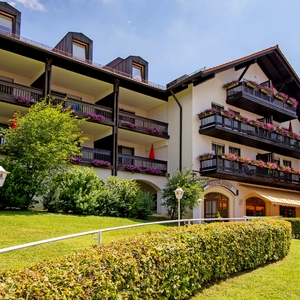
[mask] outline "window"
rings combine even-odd
[[[228,198],[222,194],[218,193],[209,193],[205,195],[205,199],[204,203],[205,207],[205,212],[204,217],[207,218],[214,218],[216,213],[219,212],[221,216],[221,217],[226,218],[228,217]]]
[[[3,31],[11,33],[13,33],[14,29],[13,27],[14,23],[14,17],[11,15],[7,14],[3,12],[0,12],[0,30]]]
[[[265,216],[265,202],[259,198],[253,197],[246,199],[246,216]]]
[[[214,103],[212,103],[211,107],[215,109],[216,109],[217,112],[220,112],[224,110],[224,106],[219,105]]]
[[[143,66],[135,63],[133,63],[132,66],[132,77],[136,79],[142,80],[143,78]]]
[[[225,147],[224,145],[212,144],[212,150],[213,154],[220,155],[222,155],[225,151]]]
[[[230,145],[229,149],[229,153],[233,153],[238,156],[240,156],[240,148],[231,147]]]
[[[79,41],[75,40],[73,40],[73,56],[82,59],[87,59],[88,47],[88,45]]]
[[[119,164],[122,165],[132,165],[134,164],[134,160],[126,156],[133,156],[134,154],[134,148],[126,147],[122,146],[118,146],[118,153],[122,155],[119,155]]]
[[[292,207],[280,206],[280,216],[285,217],[295,217],[295,207]]]

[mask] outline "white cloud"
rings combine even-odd
[[[39,0],[16,0],[17,2],[22,4],[26,7],[34,10],[45,11],[45,10],[44,6],[40,3],[39,4]]]
[[[9,2],[8,4],[14,7],[15,7],[16,3],[14,2]]]

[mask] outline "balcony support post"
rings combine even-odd
[[[47,58],[46,57],[45,70],[45,81],[44,98],[51,94],[51,84],[52,66],[52,60]]]
[[[114,103],[112,104],[114,105],[113,110],[113,124],[114,122],[113,131],[113,142],[112,161],[113,168],[112,170],[112,174],[113,176],[117,176],[118,164],[118,134],[119,114],[119,87],[120,81],[116,78],[114,82],[113,99]]]

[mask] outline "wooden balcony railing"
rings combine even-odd
[[[240,82],[239,85],[229,89],[227,89],[227,95],[226,102],[232,105],[259,115],[272,115],[275,121],[283,122],[297,118],[296,113],[296,108],[293,106],[288,104],[284,101],[279,100],[273,95],[268,95],[264,93],[257,89],[247,86],[245,82]]]
[[[7,102],[16,103],[17,103],[16,97],[21,97],[28,100],[32,99],[36,101],[40,101],[41,98],[43,98],[43,91],[39,89],[29,87],[22,85],[0,80],[0,94],[1,100],[3,100]]]
[[[154,171],[160,171],[164,175],[167,171],[167,162],[165,161],[155,159],[151,159],[144,157],[122,154],[118,154],[118,168],[121,170],[126,170],[130,171],[127,166],[139,167],[140,172],[146,172],[150,174],[157,175]],[[92,164],[94,160],[101,160],[107,162],[112,162],[112,152],[107,150],[98,149],[94,148],[82,147],[82,155],[80,161],[82,163]],[[150,172],[153,171],[153,173]]]
[[[118,167],[122,169],[125,166],[131,165],[140,167],[143,170],[150,168],[162,171],[164,173],[168,172],[167,171],[167,162],[165,161],[155,159],[151,159],[143,157],[129,155],[123,154],[118,154]]]
[[[86,163],[92,163],[95,159],[100,160],[106,161],[111,163],[112,161],[112,156],[111,151],[107,150],[98,149],[85,147],[82,147],[82,151],[81,162]]]
[[[200,126],[199,133],[210,136],[221,138],[230,141],[272,152],[297,158],[300,158],[300,141],[291,137],[280,134],[275,131],[269,131],[250,124],[244,123],[234,118],[229,118],[218,113],[212,115],[206,116],[200,119]]]
[[[282,171],[269,169],[240,162],[227,160],[218,155],[214,155],[213,158],[208,159],[200,161],[200,172],[201,176],[205,176],[214,177],[248,183],[260,184],[265,184],[271,186],[288,188],[295,189],[299,189],[300,185],[300,175],[291,173],[287,173]]]
[[[151,134],[150,129],[154,129],[159,132],[161,132],[161,134],[156,134],[165,138],[168,137],[168,124],[166,123],[155,120],[142,117],[133,114],[122,112],[120,112],[119,115],[120,123],[121,127],[126,127],[127,129],[131,127],[121,125],[122,121],[129,122],[135,125],[135,129],[133,130]]]
[[[50,95],[59,101],[65,101],[64,104],[65,107],[69,107],[75,111],[78,116],[83,118],[86,117],[86,114],[94,114],[101,115],[105,117],[106,121],[112,121],[112,109],[98,105],[96,105],[81,101],[66,97],[62,97],[54,92],[53,91]]]
[[[40,101],[44,96],[42,90],[0,80],[0,100],[15,104],[24,105],[32,104],[35,101]],[[64,106],[73,109],[80,118],[83,118],[90,114],[100,115],[105,117],[103,123],[112,125],[113,112],[111,108],[103,107],[105,106],[96,105],[70,98],[61,96],[63,95],[52,91],[51,97],[55,98],[58,103],[64,102]],[[160,136],[164,138],[169,138],[168,133],[168,124],[163,122],[123,112],[119,112],[120,121],[127,121],[133,123],[136,127],[134,130],[142,133]],[[20,97],[20,101],[16,99]],[[128,126],[126,129],[130,129]]]

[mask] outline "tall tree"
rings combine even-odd
[[[2,163],[11,174],[7,176],[5,184],[1,190],[0,207],[7,205],[25,208],[34,203],[34,197],[39,196],[45,191],[48,182],[52,175],[56,173],[70,163],[70,157],[81,155],[79,144],[85,140],[79,125],[85,120],[78,120],[71,110],[63,108],[63,104],[53,105],[52,101],[46,101],[44,100],[30,107],[28,113],[23,115],[17,113],[18,124],[7,129],[2,130],[5,140],[4,144],[0,145],[0,152],[7,156]]]
[[[162,205],[166,207],[168,215],[173,219],[178,218],[178,201],[175,195],[175,190],[179,187],[183,189],[184,193],[182,198],[180,201],[180,214],[181,216],[187,213],[189,209],[191,210],[197,206],[197,200],[202,197],[203,187],[203,183],[193,176],[192,170],[186,167],[182,172],[178,170],[172,177],[168,176],[167,178],[168,180],[163,190],[163,194],[162,196],[164,200]]]

